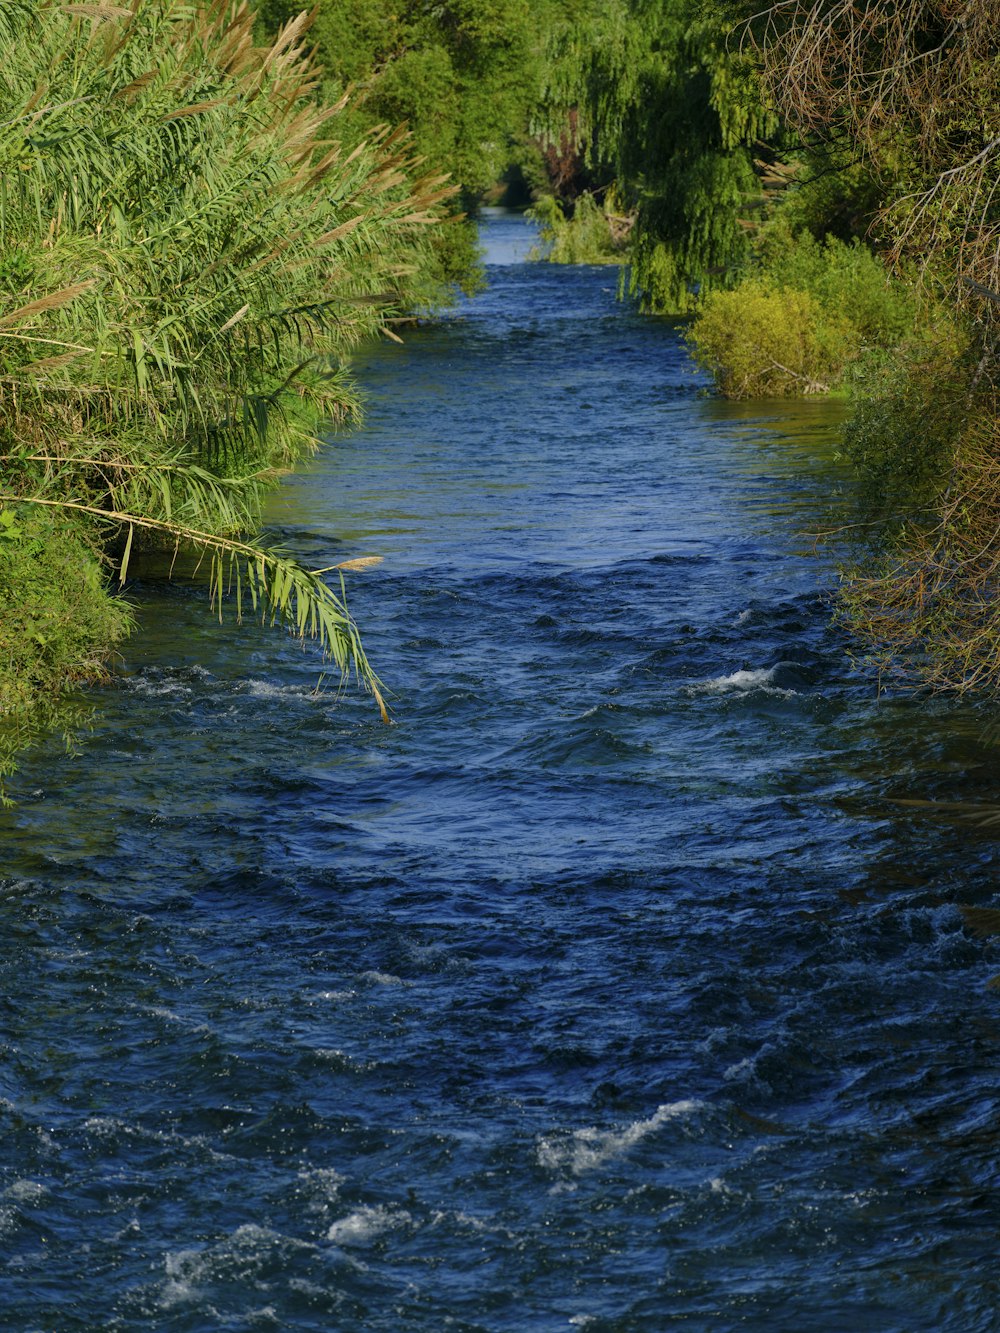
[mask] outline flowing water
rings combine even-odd
[[[841,487],[828,404],[728,406],[706,395],[672,323],[641,318],[615,299],[613,271],[522,264],[528,224],[498,217],[487,224],[490,288],[441,322],[367,355],[358,370],[372,400],[366,428],[337,438],[274,501],[271,526],[311,566],[377,553],[385,564],[349,583],[370,653],[394,695],[391,728],[355,693],[316,692],[316,659],[277,633],[217,625],[199,594],[179,587],[137,589],[142,626],[79,754],[34,753],[13,787],[20,804],[0,817],[3,1011],[0,1327],[19,1330],[564,1330],[991,1330],[997,1328],[999,998],[985,987],[1000,959],[966,927],[959,906],[992,902],[995,843],[979,830],[904,801],[998,799],[984,717],[968,705],[886,698],[851,668],[830,610],[834,558],[811,542]]]

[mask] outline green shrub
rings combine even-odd
[[[1000,553],[996,542],[1000,524],[1000,390],[984,372],[981,332],[973,329],[964,349],[946,340],[934,356],[905,363],[886,374],[856,411],[845,432],[845,448],[858,472],[860,510],[854,532],[861,537],[851,563],[842,573],[840,614],[861,643],[867,661],[905,681],[939,688],[1000,690]]]
[[[715,374],[721,393],[730,398],[785,396],[829,391],[839,378],[852,348],[852,326],[846,318],[829,315],[808,292],[775,287],[763,279],[750,279],[732,291],[711,293],[688,334],[696,359]]]
[[[775,226],[765,230],[760,247],[761,268],[778,287],[809,291],[827,312],[847,313],[862,344],[878,347],[892,347],[912,335],[917,313],[917,302],[911,290],[888,272],[881,260],[859,240],[847,242],[828,236],[821,243],[806,230],[794,236],[784,227]]]
[[[758,248],[759,271],[731,291],[709,293],[688,335],[696,359],[715,374],[721,393],[736,398],[825,392],[846,386],[850,373],[863,361],[872,366],[890,350],[914,338],[918,307],[914,294],[903,284],[889,275],[879,259],[859,242],[846,243],[831,237],[820,243],[807,231],[794,236],[785,227],[774,224],[763,231]]]
[[[0,802],[3,798],[3,778],[12,772],[16,753],[47,729],[77,730],[89,711],[66,690],[66,686],[90,683],[101,678],[109,649],[126,635],[132,619],[125,604],[108,594],[103,575],[103,560],[84,524],[49,510],[19,506],[0,507],[0,604],[5,608],[0,621]]]
[[[951,460],[964,434],[968,417],[970,369],[953,347],[945,347],[932,356],[919,360],[905,358],[867,379],[864,396],[860,396],[843,428],[843,449],[857,476],[856,498],[859,509],[858,518],[869,535],[869,544],[882,549],[899,531],[920,521],[934,505],[948,477]]]
[[[542,246],[532,251],[531,258],[566,264],[616,264],[624,261],[624,241],[613,234],[609,217],[589,192],[577,198],[570,216],[556,199],[550,196],[540,197],[527,214],[539,223]]]

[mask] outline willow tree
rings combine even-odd
[[[761,185],[754,165],[755,145],[775,134],[778,121],[757,91],[753,65],[730,41],[731,24],[724,16],[724,8],[694,0],[614,0],[592,25],[581,89],[591,161],[615,183],[621,207],[636,217],[631,237],[632,283],[653,310],[680,313],[693,308],[699,294],[731,281],[748,257],[747,225],[762,202]]]
[[[312,32],[327,96],[338,97],[350,86],[355,90],[353,118],[360,128],[379,122],[407,123],[415,148],[436,171],[446,171],[458,186],[452,208],[458,224],[437,231],[435,238],[443,275],[467,282],[476,266],[476,234],[472,224],[461,225],[461,215],[473,213],[485,195],[524,153],[528,126],[543,76],[546,35],[570,0],[451,0],[429,5],[422,0],[318,0]],[[298,0],[259,0],[260,23],[272,34],[295,13]]]
[[[891,261],[903,271],[920,273],[927,288],[949,301],[955,318],[937,352],[887,375],[849,429],[848,444],[868,483],[874,549],[848,579],[847,599],[854,625],[869,637],[875,657],[937,686],[1000,689],[1000,162],[1000,3],[994,0],[957,4],[950,0],[781,0],[751,19],[746,33],[759,58],[764,86],[783,115],[807,137],[850,142],[871,165],[882,190],[877,226]]]
[[[108,643],[123,627],[101,572],[109,545],[117,547],[121,581],[140,535],[206,554],[216,604],[284,623],[296,634],[316,637],[338,666],[379,693],[340,587],[253,538],[263,496],[280,473],[314,445],[317,418],[344,420],[357,410],[345,369],[348,351],[416,300],[426,233],[450,187],[415,170],[403,133],[376,126],[362,142],[339,140],[343,104],[324,106],[314,99],[319,76],[303,45],[307,23],[300,15],[263,48],[255,43],[248,7],[218,0],[196,9],[177,0],[134,0],[130,6],[3,0],[0,4],[0,474],[0,583],[7,602],[0,647],[14,670],[0,671],[0,718],[31,731],[31,701],[47,697],[66,675],[92,676]],[[68,542],[80,573],[74,591],[60,565]]]

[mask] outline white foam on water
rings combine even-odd
[[[164,1006],[139,1004],[135,1006],[136,1011],[175,1024],[192,1032],[214,1035],[215,1029],[203,1022],[182,1015]]]
[[[170,1009],[162,1006],[143,1004],[135,1007],[141,1012],[146,1012],[149,1016],[163,1019],[180,1024],[184,1021],[181,1018],[177,1013]]]
[[[432,1212],[429,1218],[429,1226],[433,1228],[446,1224],[454,1225],[468,1229],[477,1234],[497,1236],[512,1240],[518,1239],[518,1234],[493,1219],[487,1219],[469,1214],[461,1210],[449,1211],[439,1209]]]
[[[731,1039],[734,1031],[729,1027],[720,1027],[710,1030],[704,1039],[694,1046],[697,1051],[704,1054],[712,1054],[726,1045]]]
[[[126,677],[128,689],[142,697],[149,698],[167,697],[177,698],[190,697],[193,692],[190,686],[179,681],[166,679],[148,679],[140,676]]]
[[[325,1001],[344,1001],[355,997],[357,992],[353,990],[335,990],[333,991],[322,991],[318,993],[316,998]]]
[[[335,1196],[341,1185],[345,1182],[346,1177],[333,1168],[316,1168],[299,1172],[299,1179],[308,1184],[321,1187],[326,1194],[331,1198]]]
[[[181,669],[169,669],[163,672],[157,671],[148,675],[141,671],[132,675],[123,676],[119,678],[126,689],[146,697],[177,696],[189,696],[193,694],[192,681],[202,683],[215,681],[214,674],[199,664],[195,664]]]
[[[288,1283],[289,1290],[294,1291],[313,1298],[318,1298],[326,1303],[330,1297],[327,1289],[305,1279],[296,1277],[290,1279]]]
[[[3,1197],[17,1203],[36,1203],[46,1196],[49,1192],[45,1186],[38,1182],[28,1179],[20,1179],[15,1181],[3,1191]]]
[[[316,1168],[299,1172],[298,1178],[302,1185],[302,1193],[310,1196],[309,1211],[315,1213],[324,1213],[337,1200],[341,1186],[344,1184],[346,1177],[332,1168]]]
[[[249,1308],[242,1310],[236,1315],[213,1310],[213,1316],[216,1326],[222,1329],[231,1328],[241,1333],[250,1328],[285,1329],[287,1326],[273,1305],[265,1305],[258,1308]]]
[[[324,697],[317,693],[314,687],[303,685],[283,685],[263,680],[250,679],[241,683],[237,692],[248,694],[253,697],[263,699],[286,698],[296,698],[316,701]]]
[[[726,1068],[723,1074],[724,1081],[733,1081],[742,1080],[746,1077],[754,1077],[756,1072],[756,1056],[743,1058],[744,1059]]]
[[[499,1227],[483,1219],[459,1210],[452,1215],[454,1221],[458,1224],[469,1228],[478,1233],[492,1233],[497,1231],[506,1236],[513,1237],[513,1233],[505,1228]],[[446,1219],[447,1214],[436,1214],[434,1216],[435,1222],[439,1216],[442,1220]]]
[[[244,1283],[253,1282],[260,1265],[289,1250],[315,1250],[311,1243],[287,1236],[254,1223],[240,1225],[230,1236],[223,1238],[216,1244],[204,1249],[184,1249],[167,1253],[164,1261],[165,1279],[159,1293],[159,1305],[166,1309],[203,1300],[203,1288],[236,1266]],[[247,1315],[260,1316],[267,1311],[248,1312]]]
[[[372,985],[395,986],[405,987],[412,984],[395,975],[376,971],[367,971],[361,974],[360,980]]]
[[[106,1137],[129,1132],[130,1128],[124,1121],[112,1117],[100,1116],[90,1116],[84,1123],[84,1127],[89,1133]]]
[[[211,1148],[209,1139],[202,1135],[196,1135],[189,1138],[172,1129],[157,1129],[149,1128],[110,1116],[91,1116],[84,1123],[84,1129],[99,1139],[128,1139],[159,1143],[206,1146],[217,1160],[227,1160],[227,1154],[216,1154]]]
[[[661,1105],[650,1118],[632,1123],[619,1130],[601,1130],[591,1127],[575,1131],[569,1136],[552,1136],[541,1139],[537,1149],[539,1165],[552,1170],[568,1169],[576,1176],[599,1167],[610,1160],[624,1155],[634,1146],[672,1120],[684,1117],[699,1109],[703,1104],[695,1100],[683,1100],[675,1103]]]
[[[884,1192],[874,1188],[869,1188],[847,1193],[843,1196],[845,1201],[860,1209],[868,1208],[873,1202],[881,1201],[885,1197]]]
[[[332,1224],[327,1234],[327,1239],[337,1245],[366,1245],[384,1233],[404,1225],[412,1219],[407,1212],[378,1205],[371,1207],[365,1206]]]
[[[730,674],[717,676],[688,686],[686,692],[691,695],[706,694],[747,694],[753,692],[758,692],[777,697],[795,697],[799,692],[773,685],[773,681],[778,668],[774,667],[749,670],[740,670]]]
[[[162,1308],[168,1309],[196,1300],[200,1292],[199,1284],[207,1274],[209,1262],[203,1252],[195,1250],[182,1250],[168,1253],[165,1259],[166,1278],[160,1293],[160,1304]]]

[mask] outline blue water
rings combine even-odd
[[[830,621],[835,556],[809,536],[835,516],[845,481],[833,450],[837,408],[818,403],[730,406],[707,396],[672,323],[642,318],[615,300],[613,271],[518,264],[530,237],[519,218],[487,223],[490,288],[443,320],[360,359],[371,408],[365,429],[335,438],[274,500],[271,529],[312,566],[378,553],[385,563],[349,583],[369,652],[393,694],[394,726],[357,693],[316,692],[316,659],[276,633],[217,625],[199,593],[180,586],[135,588],[143,633],[130,644],[115,683],[96,693],[96,729],[73,757],[52,746],[31,756],[13,787],[19,806],[0,815],[2,956],[0,1327],[21,1330],[319,1330],[645,1333],[649,1330],[997,1330],[1000,1000],[986,988],[1000,954],[966,928],[959,907],[992,903],[996,844],[958,816],[900,802],[998,800],[989,716],[969,704],[888,697],[851,666],[843,633]]]

